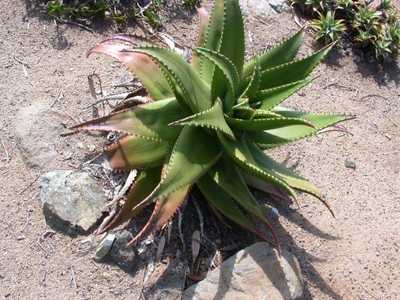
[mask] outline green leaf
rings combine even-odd
[[[221,154],[217,141],[213,137],[206,134],[203,128],[189,126],[185,126],[182,130],[173,149],[168,163],[165,167],[159,188],[154,192],[154,197],[161,198],[181,188],[181,187],[190,185],[194,183],[209,170],[211,166],[215,164],[219,158]]]
[[[152,138],[169,141],[175,141],[181,129],[168,127],[168,124],[185,116],[179,104],[175,98],[170,98],[135,106],[132,109],[119,112],[100,118],[96,119],[71,127],[71,129],[78,131],[82,130],[113,131],[131,134],[135,134]]]
[[[288,62],[294,59],[297,53],[302,41],[304,31],[304,27],[301,30],[288,39],[284,41],[272,48],[267,50],[261,55],[257,55],[252,58],[245,64],[243,77],[247,78],[251,76],[257,64],[257,58],[259,61],[261,70],[263,70],[277,66]]]
[[[235,223],[252,232],[261,238],[261,239],[266,240],[266,238],[263,234],[258,231],[254,224],[239,208],[232,197],[228,194],[216,183],[212,180],[210,176],[206,175],[199,180],[196,184],[199,189],[207,201],[212,207],[216,209],[224,216]]]
[[[253,119],[257,119],[274,118],[280,118],[281,116],[279,114],[269,110],[257,109],[256,109],[253,116]]]
[[[256,95],[257,91],[259,90],[261,79],[261,70],[258,56],[254,57],[255,63],[253,73],[247,87],[246,88],[242,94],[240,98],[247,96],[250,100],[251,101],[253,101],[253,99]]]
[[[267,155],[253,143],[247,141],[247,146],[256,162],[266,171],[271,173],[285,182],[291,187],[301,191],[305,192],[314,196],[320,200],[328,209],[333,216],[334,216],[333,212],[330,207],[322,197],[322,196],[318,189],[311,183],[302,177],[296,174],[291,170],[287,168],[281,164],[275,161]]]
[[[290,198],[287,193],[280,188],[270,183],[264,181],[258,178],[248,174],[243,173],[242,177],[243,176],[247,184],[251,187],[259,191],[260,191],[268,196],[273,196],[277,199],[282,200],[286,203],[290,203]]]
[[[203,56],[210,61],[213,62],[222,73],[225,84],[224,84],[215,77],[212,83],[212,97],[213,101],[219,97],[220,99],[224,99],[224,105],[228,111],[232,107],[236,100],[236,96],[239,85],[239,75],[237,70],[235,66],[228,58],[217,52],[213,51],[203,48],[196,48],[195,52],[201,56]],[[225,97],[225,93],[228,88],[227,94]]]
[[[195,113],[209,109],[212,105],[211,93],[209,88],[206,85],[199,77],[191,66],[179,55],[171,50],[152,46],[134,48],[132,51],[145,54],[154,59],[158,64],[162,66],[175,83],[175,93],[178,101],[184,101],[191,111]]]
[[[283,117],[279,114],[269,110],[256,109],[249,107],[242,106],[240,107],[235,107],[233,110],[233,118],[238,119],[250,120],[255,119],[275,118],[279,118]]]
[[[261,80],[260,89],[267,89],[283,85],[297,81],[304,80],[313,70],[316,66],[327,54],[332,48],[333,44],[332,44],[325,47],[319,51],[303,59],[294,61],[271,68],[264,71],[261,76]]]
[[[284,181],[293,188],[306,192],[320,198],[322,197],[318,189],[311,183],[302,177],[296,174],[291,170],[287,168],[283,165],[275,161],[266,154],[259,148],[253,143],[247,142],[248,147],[258,165],[272,173],[277,177]]]
[[[112,218],[100,233],[113,229],[126,222],[133,218],[140,210],[134,210],[133,208],[146,198],[154,189],[158,184],[160,180],[161,176],[161,167],[151,168],[141,171],[128,194],[127,198],[123,206],[119,212]]]
[[[220,50],[221,42],[224,26],[224,18],[225,14],[224,9],[224,0],[215,0],[214,4],[209,22],[205,36],[204,43],[200,46],[207,49],[218,52]],[[200,63],[200,73],[201,79],[211,85],[214,76],[214,72],[215,68],[214,64],[208,60],[200,57],[199,59]]]
[[[293,125],[299,125],[308,126],[313,128],[313,124],[304,119],[298,118],[275,117],[271,117],[267,118],[246,120],[233,118],[226,116],[226,119],[229,125],[235,128],[240,130],[253,131],[267,130],[290,126]]]
[[[239,167],[248,173],[254,176],[271,183],[281,188],[286,191],[290,195],[296,199],[296,194],[292,188],[287,184],[283,181],[267,171],[262,169],[257,163],[254,159],[246,144],[241,140],[232,141],[227,139],[222,135],[218,134],[219,139],[223,145],[224,151],[227,155],[237,163]]]
[[[244,31],[243,20],[238,0],[227,0],[223,1],[219,0],[215,0],[218,1],[224,2],[225,10],[223,31],[221,43],[220,50],[219,52],[233,62],[240,76],[241,76],[244,62],[245,44]]]
[[[214,130],[218,130],[228,135],[230,138],[235,139],[235,137],[233,133],[227,124],[225,120],[221,102],[218,98],[211,109],[207,110],[199,113],[171,123],[168,125],[172,126],[177,125],[182,125],[195,126],[209,128]]]
[[[209,174],[211,178],[245,210],[250,213],[257,217],[262,221],[273,231],[272,227],[265,215],[266,211],[264,207],[260,206],[256,199],[254,197],[249,190],[245,181],[242,175],[232,162],[227,159],[228,158],[223,158],[210,170]]]
[[[105,152],[109,158],[110,165],[114,169],[122,169],[143,168],[161,165],[166,157],[170,152],[171,145],[161,140],[153,139],[147,137],[136,135],[130,135],[125,137],[124,137],[105,149]]]
[[[318,114],[296,111],[280,107],[273,111],[280,114],[284,117],[296,117],[302,118],[313,124],[314,128],[307,126],[299,125],[295,125],[258,132],[252,132],[248,134],[262,149],[266,149],[275,147],[317,134],[321,130],[325,128],[348,119],[345,115],[337,114]]]
[[[237,0],[215,0],[212,15],[210,20],[205,42],[202,47],[219,53],[231,61],[236,68],[240,77],[243,68],[244,58],[244,32],[242,16]],[[226,77],[220,69],[215,69],[214,64],[202,58],[201,65],[201,78],[208,83],[212,84],[215,93],[217,93],[223,101],[227,111],[231,110],[234,95],[223,87],[220,87],[220,82]],[[228,97],[226,102],[224,97]],[[217,92],[214,88],[218,88]]]
[[[313,80],[311,79],[302,80],[295,82],[291,82],[291,83],[264,90],[258,91],[254,98],[253,98],[255,102],[260,102],[259,108],[265,110],[269,110],[281,103],[293,94],[308,84]]]
[[[168,98],[173,96],[173,92],[161,69],[146,55],[138,53],[130,52],[130,47],[123,43],[118,39],[108,39],[89,50],[88,54],[97,53],[108,55],[118,60],[122,63],[127,66],[128,70],[137,76],[150,95],[152,99],[157,100]]]

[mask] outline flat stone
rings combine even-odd
[[[48,224],[58,230],[64,231],[69,233],[75,230],[79,233],[85,233],[97,224],[98,220],[102,217],[102,212],[107,202],[102,185],[86,172],[70,171],[65,171],[60,170],[47,173],[40,178],[40,196],[45,217]]]
[[[127,269],[135,264],[135,259],[138,260],[139,258],[137,257],[133,247],[127,244],[132,240],[133,236],[128,230],[123,230],[116,233],[116,239],[112,247],[109,255],[112,261],[121,267]]]
[[[100,242],[98,246],[97,247],[94,258],[97,261],[101,261],[110,251],[112,247],[114,242],[115,242],[116,238],[115,234],[109,233],[108,233]]]
[[[270,5],[268,1],[269,0],[241,0],[239,1],[242,11],[243,15],[247,17],[253,17],[260,18],[264,19],[276,13],[275,12]]]
[[[220,299],[233,300],[252,300],[259,299],[278,300],[299,299],[303,294],[303,281],[298,261],[290,252],[284,251],[280,257],[277,251],[266,243],[262,242],[253,245],[239,252],[222,263],[220,267],[208,273],[206,279],[190,287],[185,291],[182,299],[187,300],[191,299],[196,300]]]
[[[345,162],[345,166],[346,168],[350,168],[354,170],[356,169],[356,165],[354,161],[346,159]]]
[[[43,169],[53,163],[59,155],[56,150],[56,143],[64,129],[61,123],[61,118],[45,104],[40,103],[36,103],[33,105],[21,108],[16,115],[14,127],[17,145],[18,148],[24,161],[28,167]]]
[[[268,0],[269,4],[273,9],[275,11],[279,13],[283,12],[284,11],[288,11],[289,9],[289,7],[286,0]]]

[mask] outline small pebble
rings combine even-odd
[[[354,161],[349,160],[345,160],[345,166],[346,168],[350,168],[355,170],[356,169],[356,165]]]
[[[95,256],[94,257],[95,261],[101,261],[109,252],[116,238],[117,237],[113,234],[107,234],[105,238],[100,242],[96,250]]]

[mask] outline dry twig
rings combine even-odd
[[[38,180],[41,175],[40,174],[36,176],[24,189],[19,192],[18,191],[18,195],[21,195],[26,191]]]
[[[9,161],[11,158],[8,151],[2,138],[0,138],[1,143],[4,150],[5,156],[6,157],[1,160]]]
[[[192,200],[193,200],[192,202],[194,205],[198,215],[199,219],[200,230],[201,236],[204,236],[204,219],[199,206],[196,199],[193,198]]]
[[[182,227],[182,214],[179,208],[178,211],[178,226],[179,236],[182,244],[182,248],[185,253],[185,246],[183,234]]]
[[[75,289],[77,289],[77,285],[75,277],[75,273],[72,265],[70,268],[70,271],[71,275],[70,286],[71,286]]]
[[[76,22],[65,20],[60,18],[56,18],[56,22],[63,24],[71,25],[79,27],[93,34],[94,32],[95,31],[91,28],[82,24]]]
[[[54,101],[50,106],[51,109],[59,100],[63,99],[64,95],[63,96],[63,92],[61,88],[60,90],[57,97]]]

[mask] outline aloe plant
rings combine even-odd
[[[89,130],[120,132],[123,136],[105,150],[112,168],[119,170],[139,169],[140,173],[123,206],[103,229],[110,230],[135,217],[140,210],[154,203],[154,210],[147,223],[131,243],[160,228],[171,219],[193,188],[200,191],[211,208],[219,214],[264,238],[254,224],[254,217],[270,228],[270,223],[265,214],[265,207],[258,202],[250,189],[254,189],[269,194],[277,191],[288,198],[296,199],[298,191],[311,194],[329,207],[316,187],[304,178],[274,160],[264,151],[284,145],[316,134],[325,128],[346,119],[343,114],[321,114],[299,111],[280,106],[284,100],[311,82],[310,73],[331,49],[330,45],[302,59],[294,59],[302,42],[303,29],[276,46],[252,57],[245,62],[245,41],[241,11],[237,0],[216,0],[210,18],[204,9],[200,9],[200,35],[190,63],[173,51],[153,45],[138,46],[126,35],[118,35],[104,41],[90,50],[88,54],[99,53],[109,55],[123,63],[143,83],[150,101],[73,127],[74,131]]]
[[[319,18],[312,21],[310,25],[316,32],[316,40],[326,44],[333,42],[338,40],[345,31],[346,27],[344,23],[344,20],[340,19],[335,19],[335,12],[329,11],[324,15],[318,12]]]

